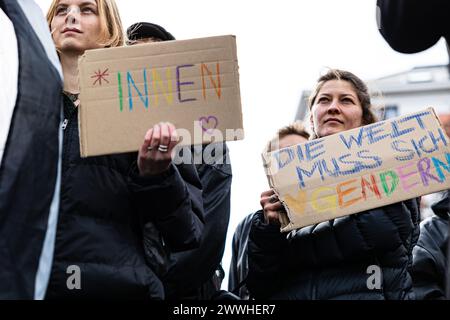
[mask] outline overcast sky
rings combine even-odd
[[[236,226],[246,215],[259,209],[259,194],[268,188],[262,165],[260,154],[267,140],[271,138],[278,128],[293,121],[302,91],[311,88],[325,67],[341,68],[351,71],[365,80],[369,80],[410,69],[416,66],[443,64],[448,62],[445,44],[442,40],[436,45],[423,53],[408,55],[396,53],[387,44],[378,32],[376,20],[376,0],[303,0],[299,1],[285,0],[270,1],[264,0],[255,1],[233,0],[222,1],[200,0],[166,0],[162,1],[140,0],[116,0],[125,28],[135,22],[148,21],[162,25],[178,39],[184,39],[231,34],[236,35],[239,65],[245,140],[229,143],[233,171],[232,208],[226,248],[223,263],[227,275],[231,252],[231,238]],[[35,0],[46,12],[51,0]]]

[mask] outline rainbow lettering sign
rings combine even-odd
[[[161,121],[174,123],[183,139],[181,145],[205,144],[203,143],[243,139],[243,128],[235,36],[219,36],[199,39],[161,42],[127,47],[111,48],[86,51],[79,61],[80,79],[80,147],[82,156],[88,156],[137,151],[143,142],[143,138],[149,128]]]
[[[287,214],[283,219],[282,232],[290,230],[412,198],[450,188],[450,143],[439,122],[433,109],[429,108],[423,111],[393,119],[369,125],[269,153],[262,155],[270,186],[275,189],[285,207]]]
[[[128,106],[129,111],[133,111],[134,99],[137,95],[139,99],[137,105],[143,107],[147,110],[152,107],[156,108],[160,106],[172,106],[175,104],[187,103],[202,99],[206,101],[214,99],[220,100],[222,91],[221,84],[220,62],[210,63],[202,63],[196,65],[190,64],[170,67],[160,70],[143,68],[141,75],[138,71],[137,74],[141,85],[137,85],[138,81],[134,79],[136,72],[128,71],[124,72],[118,71],[117,76],[118,105],[120,111],[124,111],[124,104]],[[195,96],[195,94],[199,94],[198,90],[189,96],[189,88],[196,88],[194,81],[183,81],[182,71],[190,68],[196,70],[201,78],[201,96]],[[216,95],[207,95],[207,90],[211,89],[212,86]],[[214,73],[210,71],[210,64],[213,65]],[[160,94],[164,97],[165,101],[160,101]],[[126,87],[126,97],[124,97],[124,87]]]

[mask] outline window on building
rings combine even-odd
[[[386,105],[385,107],[378,110],[378,116],[380,120],[384,120],[392,118],[399,116],[398,106],[396,105]]]

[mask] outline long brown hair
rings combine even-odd
[[[311,94],[308,100],[308,105],[310,112],[314,104],[317,96],[319,92],[323,86],[327,81],[336,80],[341,80],[349,82],[353,87],[361,104],[362,108],[362,124],[365,125],[377,122],[377,118],[372,109],[371,99],[367,85],[358,77],[352,73],[347,71],[336,69],[330,69],[327,73],[323,75],[318,79],[317,84],[315,88]]]

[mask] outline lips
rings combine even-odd
[[[328,119],[327,119],[323,122],[326,123],[333,121],[336,122],[343,124],[343,121],[340,120],[336,118],[330,118]]]
[[[62,33],[64,34],[64,33],[68,32],[72,32],[81,33],[81,31],[79,29],[75,28],[65,28]]]

